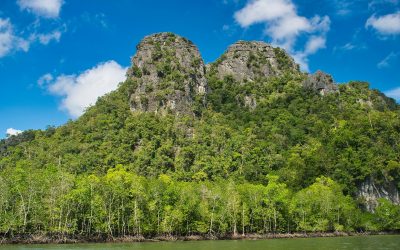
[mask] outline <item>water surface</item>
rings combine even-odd
[[[0,245],[0,250],[47,250],[51,249],[62,250],[130,250],[187,250],[185,249],[194,250],[261,250],[296,249],[300,250],[317,249],[325,250],[348,249],[378,250],[385,249],[400,249],[400,235],[385,235],[381,236],[362,236],[346,237],[324,238],[269,239],[267,240],[231,240],[178,242],[155,242],[133,243],[104,243],[90,244],[42,245]]]

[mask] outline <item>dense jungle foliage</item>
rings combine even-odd
[[[158,115],[144,112],[131,113],[129,105],[129,95],[135,86],[134,80],[128,79],[115,91],[102,97],[78,119],[59,127],[49,127],[45,130],[30,130],[0,141],[0,233],[7,236],[19,234],[62,233],[89,236],[103,233],[112,236],[135,235],[184,235],[199,234],[222,235],[230,234],[384,230],[400,230],[400,207],[382,198],[374,214],[363,211],[362,202],[356,196],[359,185],[368,178],[373,178],[376,184],[391,182],[400,187],[400,111],[398,105],[378,91],[369,89],[367,82],[353,82],[339,85],[340,92],[322,96],[301,86],[304,76],[287,74],[281,77],[261,79],[243,84],[235,84],[232,78],[218,79],[212,72],[208,74],[210,89],[206,105],[193,105],[195,116]],[[247,95],[258,101],[255,107],[248,107],[243,100]]]

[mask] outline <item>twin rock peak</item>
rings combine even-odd
[[[239,41],[229,47],[225,53],[214,63],[205,65],[197,47],[189,39],[170,33],[163,32],[147,36],[137,45],[137,53],[132,59],[132,66],[128,71],[127,76],[135,83],[130,99],[130,106],[132,111],[142,111],[161,113],[173,112],[177,114],[193,114],[195,105],[205,106],[207,101],[207,95],[210,91],[206,75],[223,79],[227,76],[234,80],[232,84],[244,84],[260,79],[266,79],[270,77],[279,76],[287,72],[295,74],[301,74],[299,67],[289,55],[282,49],[273,47],[267,43],[256,41]],[[337,86],[330,75],[319,71],[313,75],[309,75],[303,83],[304,87],[313,89],[323,94],[337,92]],[[251,102],[255,102],[251,97],[247,97]]]

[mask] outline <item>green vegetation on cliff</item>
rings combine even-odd
[[[135,65],[132,69],[136,78],[129,77],[117,90],[102,97],[78,119],[57,128],[51,127],[45,130],[27,131],[0,141],[0,233],[10,237],[17,234],[60,233],[88,236],[102,234],[113,236],[134,235],[151,236],[165,234],[181,235],[200,234],[224,235],[229,234],[281,232],[400,230],[400,207],[386,199],[379,199],[374,214],[364,210],[365,202],[359,194],[361,185],[367,180],[373,181],[373,185],[384,187],[393,186],[398,191],[400,182],[400,110],[398,105],[378,91],[369,89],[368,84],[357,81],[339,85],[339,91],[322,96],[316,91],[302,87],[305,75],[291,73],[239,83],[230,76],[219,79],[212,66],[206,77],[209,89],[206,105],[193,103],[194,115],[188,114],[175,115],[171,112],[160,115],[153,112],[131,112],[130,97],[137,87],[136,79],[143,74]]]

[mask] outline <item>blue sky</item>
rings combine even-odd
[[[369,81],[372,86],[400,101],[400,0],[356,0],[352,1],[334,0],[208,0],[197,1],[177,0],[142,1],[120,0],[111,1],[107,0],[86,1],[78,0],[0,0],[0,87],[0,138],[6,136],[6,130],[11,134],[28,129],[42,129],[49,125],[61,125],[69,119],[75,119],[99,96],[116,88],[118,82],[123,80],[125,71],[130,64],[130,58],[135,52],[135,46],[144,36],[155,32],[170,31],[186,37],[196,44],[206,62],[211,62],[218,58],[228,46],[238,40],[262,40],[284,48],[295,57],[305,71],[313,72],[320,69],[329,73],[340,83],[352,80]]]

